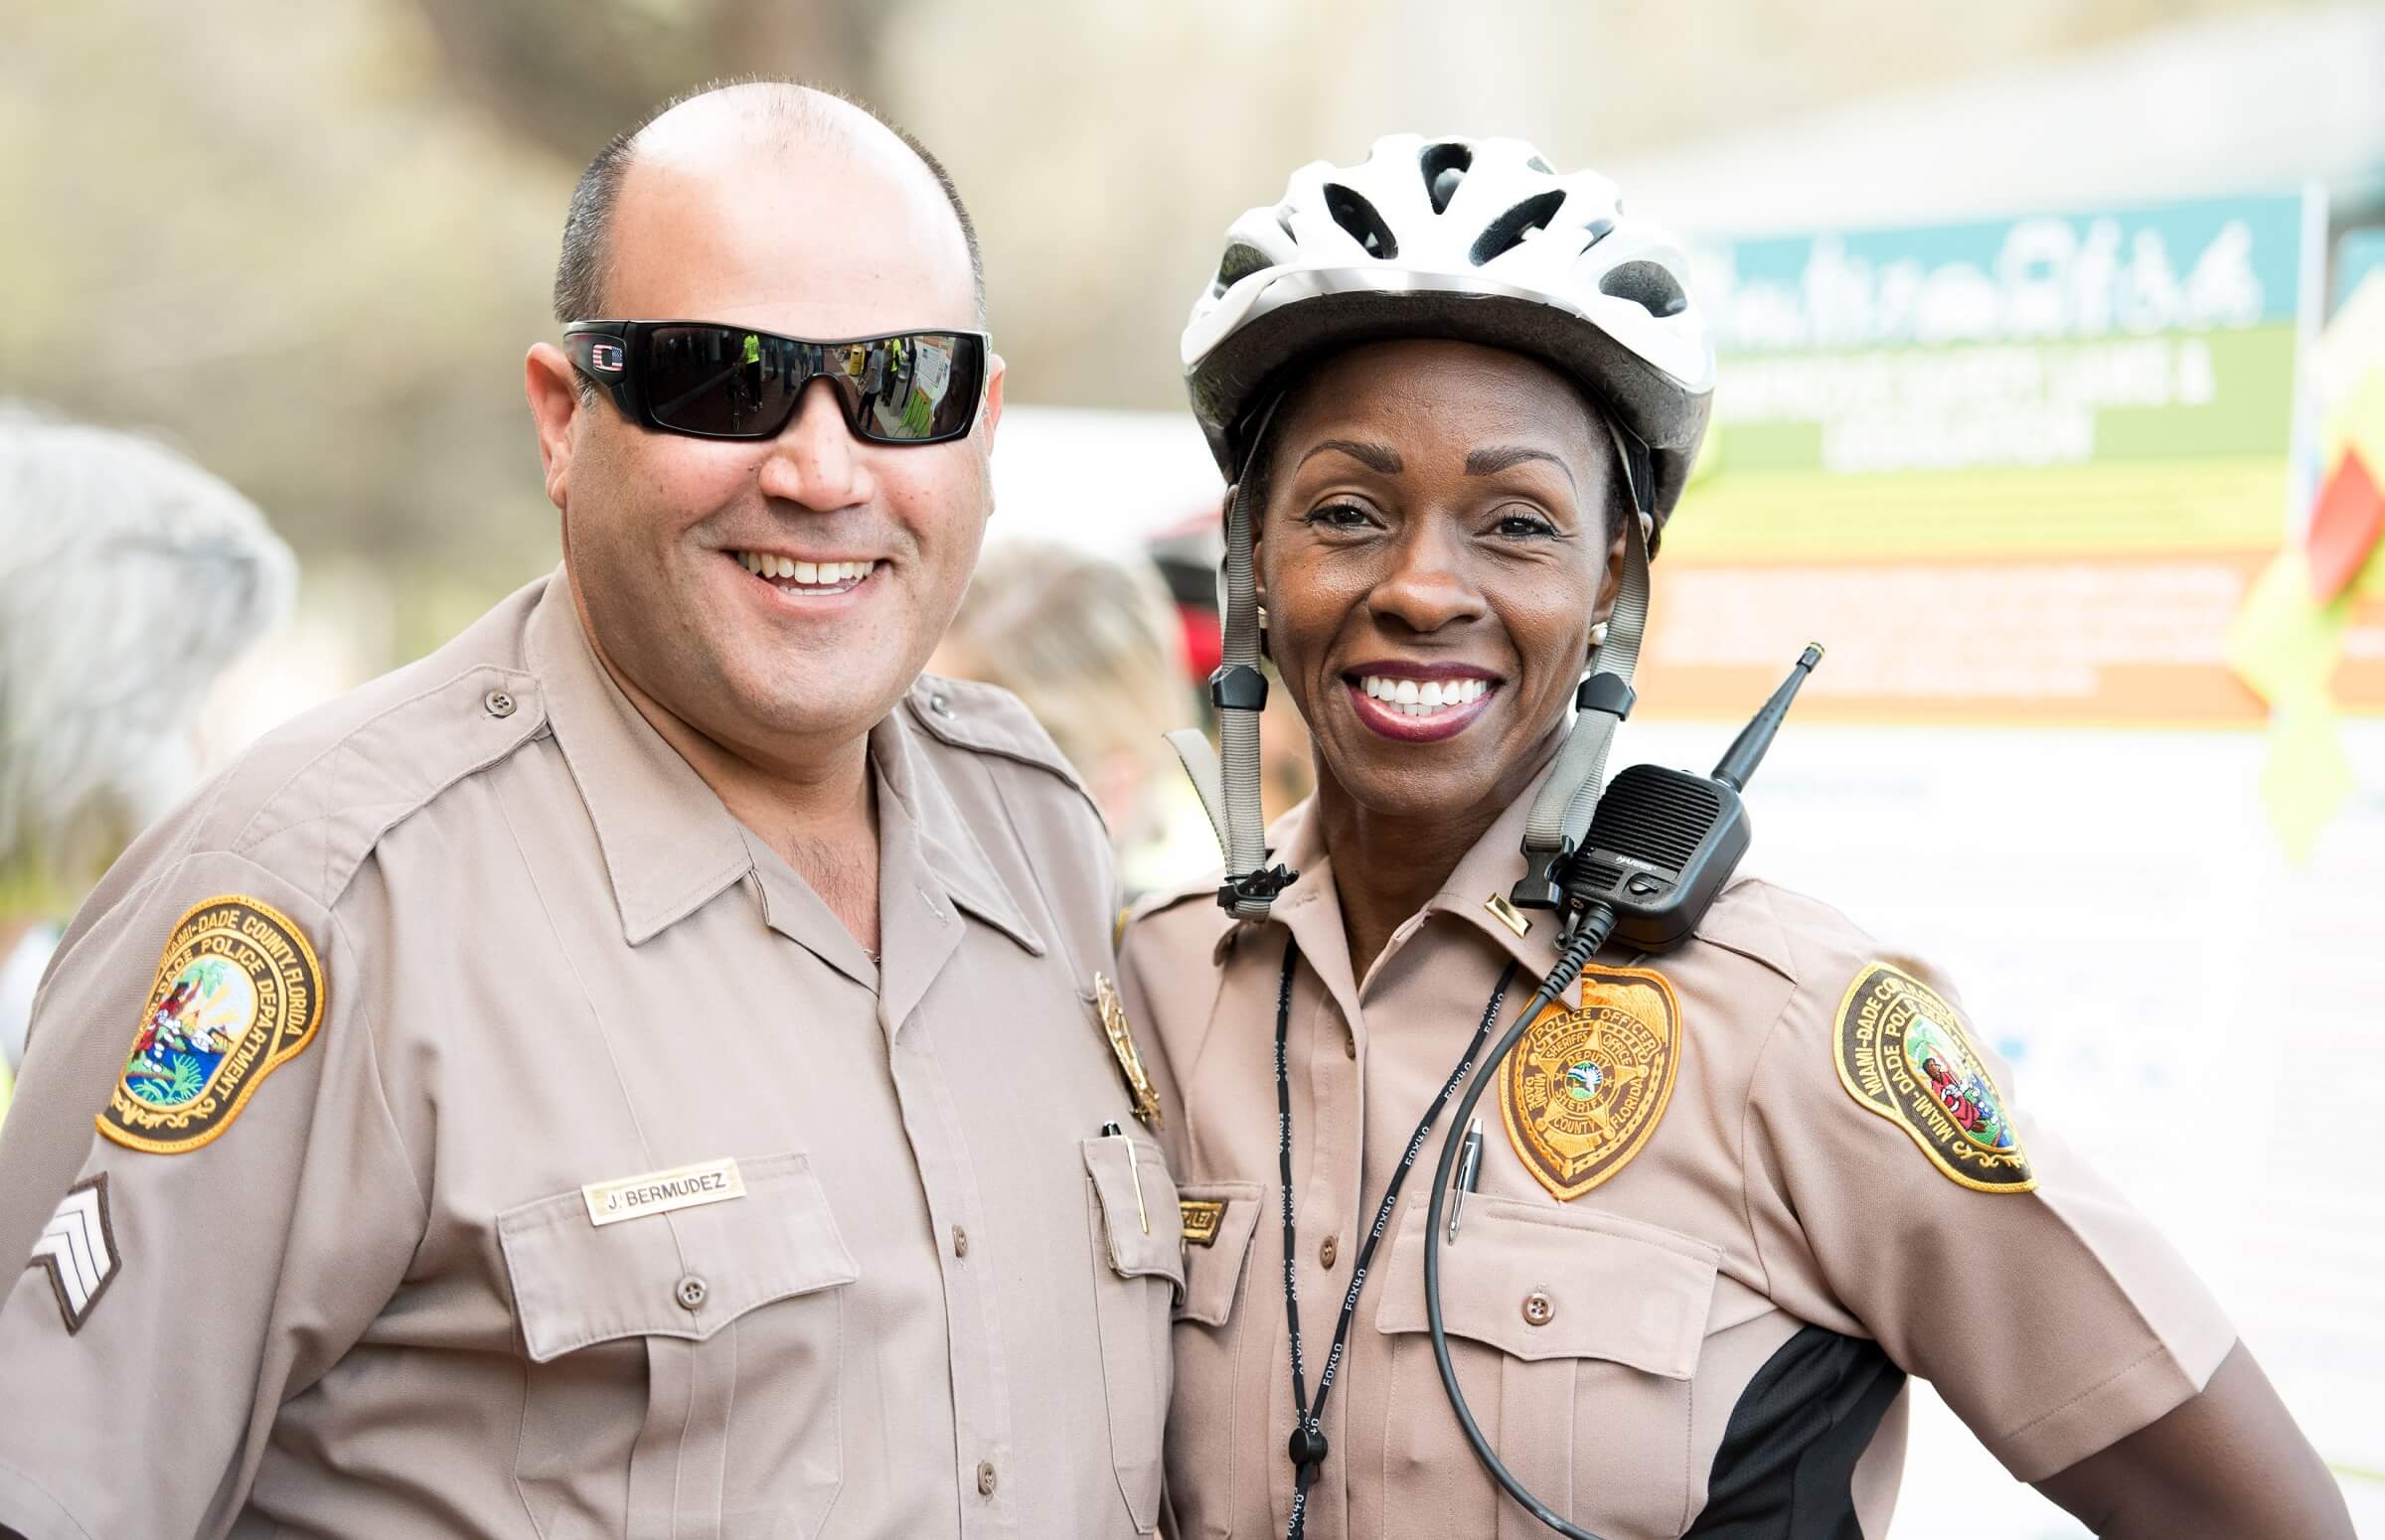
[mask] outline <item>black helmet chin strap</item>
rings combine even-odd
[[[1268,867],[1260,794],[1259,723],[1268,689],[1260,667],[1260,631],[1255,584],[1254,491],[1249,473],[1276,407],[1272,400],[1256,419],[1243,460],[1243,474],[1230,494],[1226,518],[1226,599],[1220,667],[1210,676],[1210,696],[1217,715],[1222,759],[1198,729],[1181,729],[1167,734],[1201,800],[1225,856],[1226,874],[1216,901],[1238,919],[1264,922],[1272,902],[1298,875],[1279,863]]]
[[[1598,647],[1576,694],[1577,714],[1550,773],[1534,800],[1521,848],[1527,868],[1509,895],[1515,906],[1556,910],[1562,902],[1558,865],[1578,847],[1589,828],[1605,782],[1604,767],[1616,728],[1628,715],[1637,697],[1631,684],[1642,645],[1649,609],[1649,561],[1647,533],[1654,523],[1655,493],[1651,454],[1643,441],[1609,421],[1629,482],[1634,514],[1627,521],[1624,569],[1604,642]]]

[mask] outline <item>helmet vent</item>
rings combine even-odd
[[[1553,175],[1553,169],[1541,156],[1534,154],[1525,162],[1528,169],[1544,174]]]
[[[1221,259],[1216,278],[1217,292],[1221,294],[1236,283],[1269,265],[1267,255],[1246,241],[1237,240],[1228,246]]]
[[[1474,243],[1470,253],[1471,261],[1478,266],[1488,263],[1548,225],[1564,202],[1565,194],[1561,191],[1549,191],[1517,203],[1495,221]]]
[[[1680,314],[1687,307],[1686,295],[1674,275],[1659,263],[1643,259],[1622,263],[1602,276],[1599,287],[1602,293],[1636,303],[1660,318]]]
[[[1433,212],[1437,215],[1445,213],[1471,165],[1471,150],[1463,143],[1443,142],[1426,147],[1420,158],[1422,176]]]
[[[1389,260],[1397,255],[1398,247],[1396,239],[1383,218],[1371,203],[1361,195],[1341,184],[1329,184],[1323,189],[1328,211],[1339,226],[1362,246],[1370,257]]]

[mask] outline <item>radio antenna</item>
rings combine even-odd
[[[1809,644],[1789,675],[1758,713],[1737,736],[1710,776],[1737,791],[1743,791],[1764,757],[1804,680],[1825,654],[1820,644]]]

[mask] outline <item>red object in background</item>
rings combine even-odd
[[[1205,684],[1222,661],[1221,625],[1216,611],[1181,602],[1177,607],[1182,630],[1183,654],[1187,668],[1195,682]]]
[[[2326,479],[2313,509],[2306,539],[2313,596],[2324,605],[2343,591],[2366,564],[2385,531],[2385,498],[2358,449],[2347,445],[2334,471]]]

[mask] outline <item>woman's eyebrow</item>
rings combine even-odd
[[[1387,446],[1362,443],[1340,439],[1327,439],[1317,443],[1302,456],[1302,464],[1319,453],[1329,450],[1338,450],[1361,462],[1379,474],[1396,475],[1404,470],[1404,463],[1397,451]]]
[[[1495,474],[1526,460],[1543,460],[1556,466],[1566,474],[1570,485],[1574,481],[1570,466],[1559,456],[1543,449],[1518,445],[1482,447],[1470,452],[1465,463],[1465,471],[1470,477]]]

